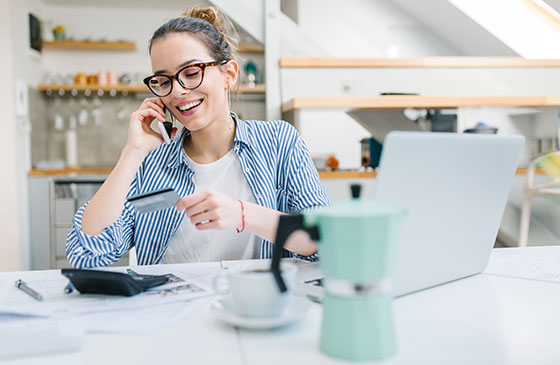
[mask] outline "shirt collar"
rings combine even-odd
[[[249,136],[248,132],[247,123],[243,120],[239,119],[237,115],[235,113],[231,112],[232,117],[235,121],[236,127],[236,133],[234,139],[234,145],[237,144],[241,144],[245,146],[245,147],[249,146]]]
[[[190,135],[190,131],[187,128],[183,127],[180,133],[179,138],[175,138],[171,141],[170,145],[171,152],[168,159],[167,166],[172,169],[177,167],[183,163],[188,166],[188,164],[185,158],[184,153],[183,146],[185,138]],[[235,113],[231,112],[230,114],[235,121],[236,129],[234,140],[234,147],[239,146],[247,147],[249,144],[249,139],[246,121],[239,119]]]

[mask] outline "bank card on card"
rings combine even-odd
[[[169,208],[175,206],[180,197],[171,187],[162,189],[130,197],[126,200],[141,214],[143,214]]]

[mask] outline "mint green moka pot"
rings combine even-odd
[[[323,303],[323,314],[320,345],[321,351],[330,356],[355,361],[371,361],[383,359],[395,355],[397,351],[389,280],[394,269],[400,228],[406,214],[402,209],[369,200],[359,199],[360,185],[352,185],[352,200],[298,215],[282,216],[279,223],[273,260],[271,269],[277,280],[281,291],[284,287],[278,269],[283,245],[291,233],[297,230],[307,231],[313,240],[317,240],[321,268],[324,274],[325,297]]]

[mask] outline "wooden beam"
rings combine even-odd
[[[556,59],[540,60],[531,60],[518,57],[436,57],[414,58],[386,59],[388,58],[299,58],[280,58],[280,67],[285,68],[545,68],[560,67],[560,60]]]
[[[560,32],[560,19],[549,11],[549,10],[533,0],[517,0],[520,2],[545,22],[551,26],[557,31]]]
[[[244,53],[251,53],[264,54],[264,51],[265,53],[264,47],[258,44],[239,44],[238,49],[239,52]]]
[[[431,108],[435,109],[450,108],[454,108],[468,106],[513,106],[536,107],[555,107],[560,106],[560,95],[515,96],[431,96],[409,95],[391,95],[389,96],[355,97],[305,97],[295,98],[283,104],[282,111],[287,112],[299,109],[392,109],[415,108]]]

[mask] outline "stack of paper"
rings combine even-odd
[[[488,266],[484,273],[488,274],[536,280],[560,283],[560,260],[552,258],[525,256],[493,251]]]
[[[183,280],[157,287],[133,297],[81,294],[76,291],[68,295],[63,291],[69,281],[57,271],[30,273],[23,278],[29,286],[43,296],[43,301],[38,301],[15,287],[13,275],[0,275],[0,344],[0,359],[5,358],[52,352],[64,352],[78,350],[81,344],[80,334],[94,332],[141,333],[152,332],[164,326],[173,324],[195,313],[213,299],[212,279],[218,274],[223,272],[219,264],[189,270],[175,264],[174,271],[167,266],[138,267],[134,270],[142,274],[166,274],[171,272]],[[26,346],[19,351],[9,338],[25,339]],[[44,346],[40,339],[49,338],[48,346]]]

